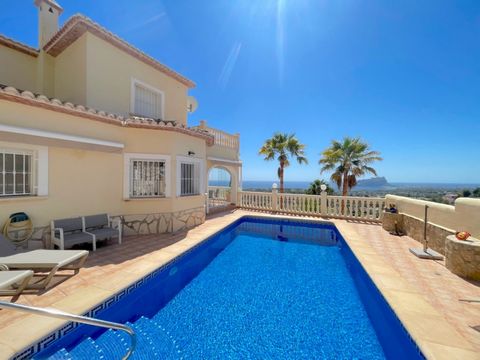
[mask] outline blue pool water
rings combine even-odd
[[[388,359],[422,358],[414,344],[337,231],[334,226],[248,218],[241,220],[160,271],[148,281],[98,315],[102,318],[128,323],[135,329],[138,337],[138,347],[132,358],[139,359]],[[100,331],[88,326],[80,326],[41,354],[38,358],[71,359],[120,358],[129,346],[129,338],[117,331]]]

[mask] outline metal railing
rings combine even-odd
[[[208,186],[207,201],[207,214],[212,210],[220,210],[228,207],[231,203],[231,188],[222,186]]]
[[[380,222],[385,204],[385,199],[376,197],[328,196],[326,192],[319,195],[293,194],[289,193],[280,193],[275,189],[270,192],[261,192],[241,191],[238,195],[240,208],[277,212],[299,215],[325,216],[330,217],[348,219],[364,220],[376,222]]]
[[[210,186],[209,184],[208,189],[208,195],[209,199],[211,199],[221,201],[230,202],[231,191],[231,187],[223,186]]]
[[[133,329],[125,325],[113,322],[82,316],[67,313],[57,309],[47,308],[41,308],[1,301],[0,302],[0,308],[9,309],[36,315],[61,319],[84,324],[123,331],[129,335],[131,340],[130,347],[122,359],[123,360],[127,360],[132,354],[136,346],[136,335]]]

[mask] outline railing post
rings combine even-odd
[[[206,205],[205,206],[206,210],[206,214],[209,214],[209,193],[208,190],[205,194],[205,198],[206,202],[205,200]]]
[[[321,198],[321,205],[320,212],[322,216],[326,216],[328,215],[327,200],[327,193],[326,189],[324,189],[323,190],[324,185],[322,185]],[[326,186],[324,187],[326,188]]]
[[[277,208],[277,204],[278,192],[277,185],[278,184],[274,183],[272,185],[272,211],[276,212],[278,210]]]

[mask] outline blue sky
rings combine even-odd
[[[211,126],[241,134],[241,152],[245,180],[274,180],[277,164],[264,162],[257,154],[262,142],[276,131],[293,132],[307,146],[308,166],[292,166],[286,170],[286,180],[312,180],[319,177],[319,153],[334,139],[339,139],[346,135],[362,137],[384,156],[384,161],[376,166],[378,173],[393,182],[453,182],[480,183],[480,1],[343,0],[149,0],[141,1],[111,0],[58,0],[65,10],[61,18],[62,23],[73,14],[81,12],[154,57],[195,81],[198,86],[190,92],[199,100],[199,109],[188,118],[191,125],[205,118]],[[33,46],[37,46],[37,14],[31,0],[10,2],[0,14],[0,32]]]

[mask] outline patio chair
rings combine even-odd
[[[118,238],[118,243],[121,244],[122,242],[122,230],[121,223],[120,219],[112,220],[108,214],[98,214],[96,215],[84,216],[84,228],[83,230],[94,235],[96,241],[100,241],[105,240],[112,238]]]
[[[36,273],[46,273],[43,280],[38,282],[26,285],[26,289],[46,289],[58,270],[72,270],[76,275],[82,267],[89,253],[87,250],[45,250],[43,249],[24,252],[16,252],[15,247],[12,243],[0,235],[0,248],[1,252],[0,263],[5,265],[11,270],[31,270]]]
[[[85,243],[92,243],[93,251],[96,251],[96,238],[94,234],[84,231],[83,217],[77,217],[73,218],[70,218],[54,220],[51,223],[51,240],[53,244],[58,246],[62,251],[67,247],[72,247],[73,245]]]
[[[11,295],[16,296],[20,294],[27,286],[34,273],[30,270],[11,271],[6,265],[0,264],[0,295]]]

